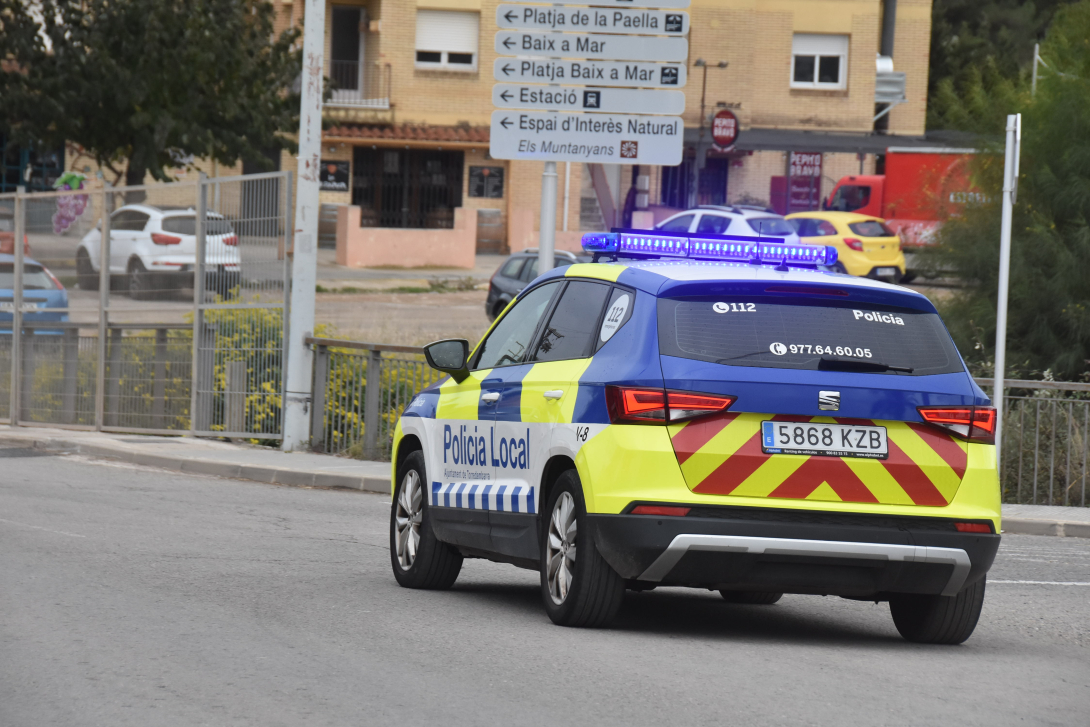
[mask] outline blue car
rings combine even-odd
[[[677,586],[717,590],[727,602],[772,606],[785,592],[888,602],[895,626],[911,642],[954,644],[970,637],[981,611],[987,574],[1000,544],[1000,500],[994,442],[997,412],[972,378],[931,301],[910,288],[835,273],[836,248],[738,236],[617,230],[584,235],[583,248],[595,261],[551,270],[526,286],[472,350],[466,340],[439,341],[424,348],[429,364],[450,376],[418,394],[399,420],[394,439],[390,545],[394,577],[405,588],[446,588],[454,583],[464,558],[485,558],[539,571],[544,609],[555,623],[571,626],[602,626],[617,612],[625,591]]]
[[[22,304],[24,324],[29,325],[67,321],[68,295],[63,285],[44,265],[30,258],[24,258],[23,279],[23,300]],[[0,254],[0,333],[11,333],[14,307],[15,259],[12,254]],[[52,329],[43,330],[35,328],[35,334],[59,334],[60,330]]]

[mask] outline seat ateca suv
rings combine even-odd
[[[450,376],[415,396],[395,431],[390,543],[393,572],[400,585],[415,588],[447,588],[454,583],[464,558],[485,558],[539,570],[544,608],[558,625],[605,625],[618,610],[625,591],[680,586],[718,590],[729,603],[773,604],[786,592],[888,602],[896,628],[910,641],[957,644],[971,635],[982,607],[986,577],[1000,542],[1000,501],[994,443],[996,412],[972,378],[929,299],[905,287],[834,273],[835,247],[785,244],[777,240],[631,230],[585,235],[582,245],[596,260],[548,271],[524,289],[472,350],[465,340],[439,341],[424,348],[430,364]]]

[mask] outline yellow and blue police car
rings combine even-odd
[[[972,378],[931,302],[908,288],[831,272],[837,250],[750,238],[619,230],[583,236],[583,247],[595,260],[547,272],[522,291],[472,350],[466,340],[439,341],[424,348],[430,365],[450,375],[416,396],[400,418],[394,437],[390,547],[394,576],[406,588],[442,589],[455,583],[464,558],[485,558],[539,571],[545,611],[559,625],[600,626],[615,616],[626,590],[679,586],[718,590],[729,603],[772,604],[785,592],[888,602],[896,628],[910,641],[959,644],[973,632],[982,606],[986,577],[999,545],[1000,503],[994,444],[996,411]]]

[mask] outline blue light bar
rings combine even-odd
[[[588,233],[582,236],[583,251],[593,254],[610,254],[633,258],[675,258],[804,266],[830,266],[836,263],[838,255],[835,247],[815,245],[789,245],[755,237],[663,235],[653,232],[626,232]]]

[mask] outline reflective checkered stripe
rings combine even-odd
[[[689,488],[694,492],[737,496],[925,506],[947,506],[952,500],[966,471],[967,444],[923,424],[824,417],[793,417],[746,413],[731,413],[670,427],[673,447]],[[761,422],[768,420],[783,422],[886,426],[889,454],[885,460],[863,458],[763,453],[761,443]]]
[[[441,483],[433,481],[431,504],[434,506],[535,514],[535,502],[534,487],[516,484]]]

